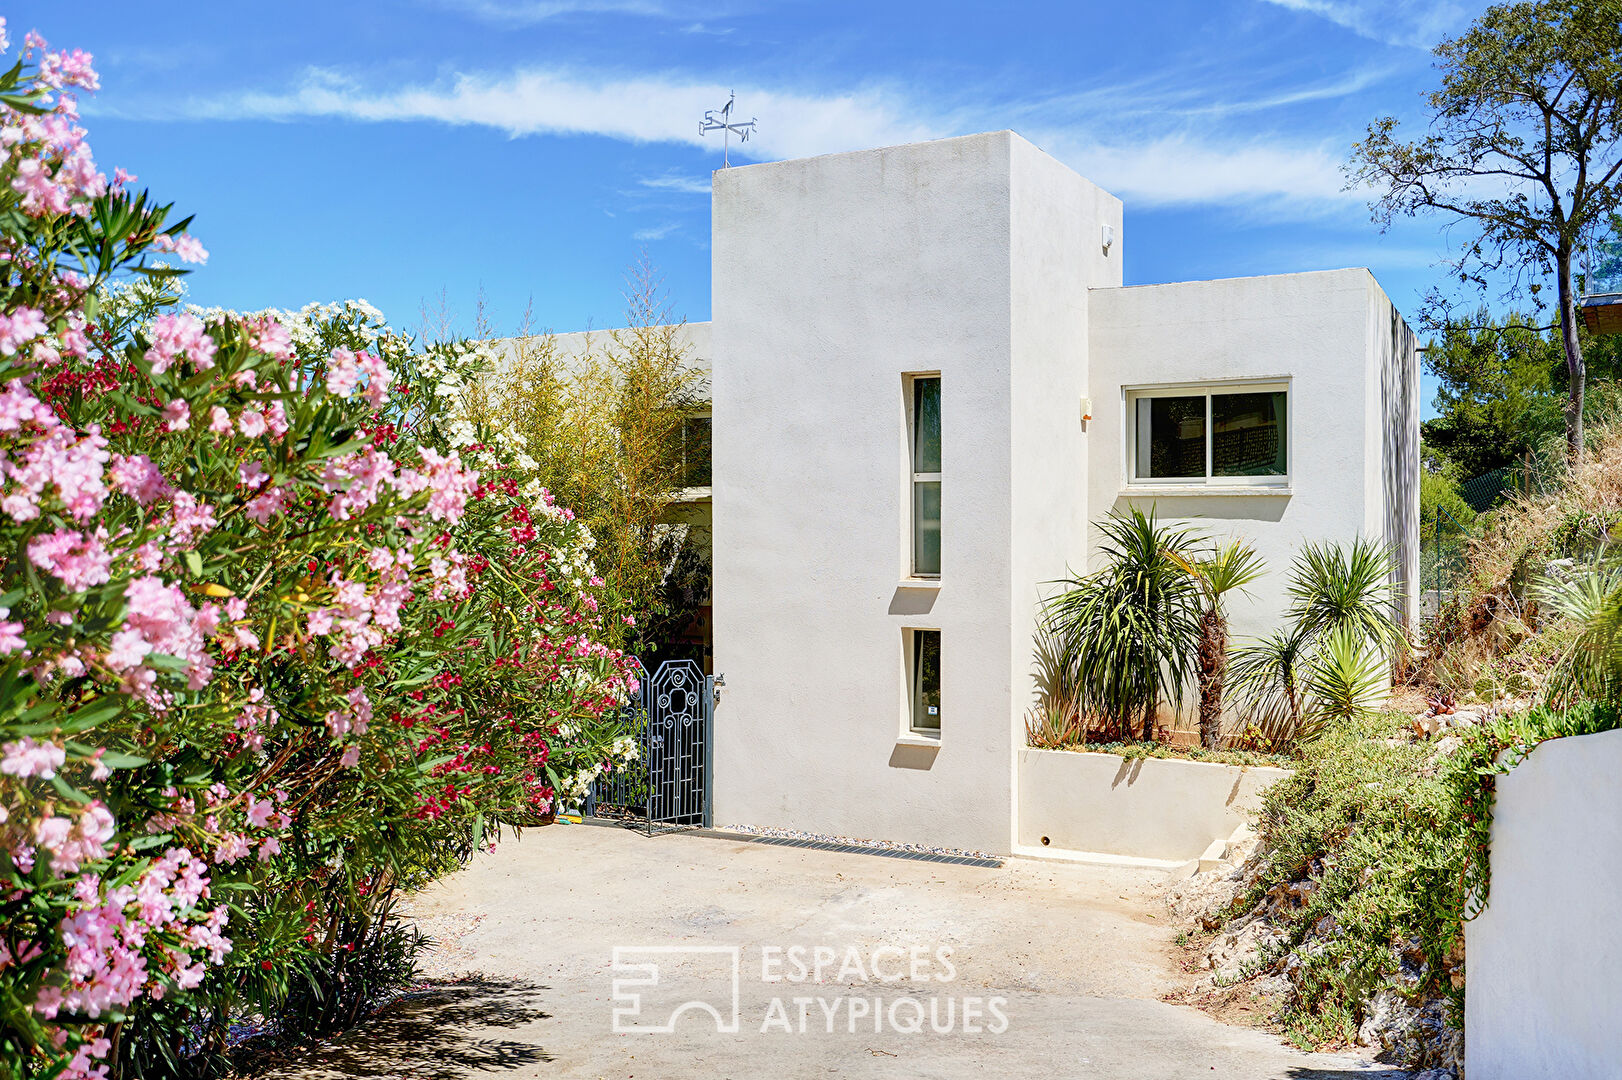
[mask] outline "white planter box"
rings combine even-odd
[[[1018,773],[1019,791],[1017,846],[1022,849],[1121,856],[1130,858],[1180,862],[1199,858],[1215,841],[1226,841],[1260,803],[1261,794],[1271,783],[1290,774],[1288,770],[1262,766],[1239,766],[1161,758],[1128,759],[1115,755],[1025,748],[1019,751]]]

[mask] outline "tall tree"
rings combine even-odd
[[[1471,224],[1475,234],[1453,267],[1462,282],[1484,286],[1497,272],[1555,278],[1560,336],[1568,377],[1564,414],[1568,461],[1581,457],[1586,373],[1578,331],[1573,269],[1576,254],[1593,228],[1608,221],[1622,201],[1622,0],[1525,0],[1492,6],[1464,33],[1435,47],[1442,85],[1427,97],[1431,114],[1427,134],[1410,141],[1401,137],[1395,117],[1378,119],[1354,148],[1349,170],[1352,181],[1382,192],[1371,208],[1383,228],[1395,217],[1439,212]]]

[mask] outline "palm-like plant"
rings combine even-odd
[[[1327,727],[1330,722],[1349,718],[1369,708],[1388,682],[1388,670],[1381,650],[1351,625],[1342,625],[1323,636],[1307,667],[1304,687],[1310,710],[1296,734],[1298,739],[1310,739]]]
[[[1622,701],[1622,563],[1601,560],[1562,579],[1547,578],[1533,592],[1539,603],[1574,624],[1575,637],[1559,661],[1546,687],[1550,698],[1565,698],[1579,695],[1607,701]]]
[[[1199,594],[1192,579],[1172,553],[1186,553],[1199,539],[1194,530],[1157,523],[1153,513],[1133,507],[1128,515],[1113,514],[1096,524],[1103,537],[1099,546],[1106,564],[1093,574],[1063,582],[1068,588],[1047,604],[1046,619],[1073,671],[1071,681],[1090,710],[1128,723],[1141,714],[1143,739],[1153,740],[1157,710],[1163,699],[1180,706],[1200,634]]]
[[[1235,651],[1233,684],[1252,717],[1275,744],[1286,745],[1313,737],[1335,719],[1350,716],[1368,707],[1388,677],[1387,658],[1407,641],[1394,613],[1399,590],[1392,576],[1393,559],[1388,546],[1359,537],[1349,545],[1309,544],[1297,556],[1291,572],[1291,628]]]
[[[1174,550],[1167,553],[1192,579],[1202,602],[1196,676],[1200,695],[1199,726],[1202,745],[1209,749],[1219,749],[1221,744],[1221,722],[1224,679],[1228,663],[1227,652],[1228,622],[1223,599],[1228,593],[1241,590],[1262,575],[1264,565],[1250,543],[1237,539],[1216,547],[1206,557],[1191,559]]]
[[[1283,745],[1300,729],[1303,716],[1303,698],[1298,673],[1302,668],[1306,642],[1300,634],[1281,629],[1268,637],[1241,647],[1235,651],[1229,674],[1234,688],[1252,720],[1271,743]]]
[[[1385,650],[1393,650],[1404,642],[1404,633],[1394,616],[1398,593],[1392,574],[1393,556],[1389,546],[1359,536],[1350,545],[1328,544],[1308,544],[1299,553],[1293,567],[1290,591],[1293,601],[1290,614],[1298,631],[1310,639],[1347,626]]]

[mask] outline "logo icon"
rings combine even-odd
[[[617,946],[613,948],[611,993],[615,1004],[611,1018],[614,1033],[672,1033],[683,1014],[709,1014],[718,1033],[737,1033],[740,1029],[740,989],[741,949],[737,946],[694,946]]]

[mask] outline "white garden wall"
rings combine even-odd
[[[1130,759],[1108,754],[1024,749],[1019,752],[1019,807],[1017,851],[1033,854],[1100,854],[1178,862],[1197,859],[1215,842],[1227,840],[1256,810],[1267,787],[1289,774],[1288,770],[1157,758]]]
[[[1466,1074],[1470,1080],[1614,1080],[1622,1075],[1622,813],[1622,730],[1545,742],[1511,772],[1498,778],[1492,830],[1490,901],[1484,913],[1466,926]]]

